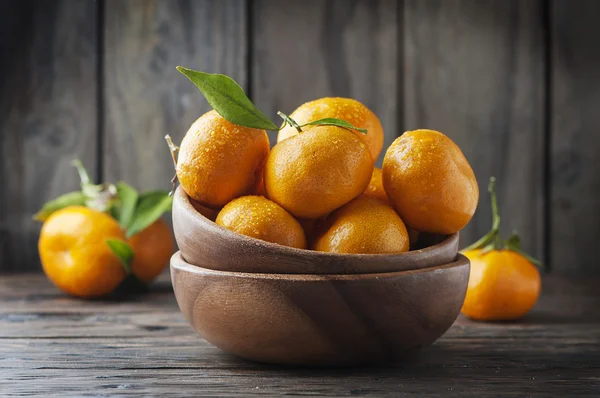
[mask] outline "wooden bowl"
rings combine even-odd
[[[201,214],[194,208],[185,192],[180,186],[175,193],[172,214],[175,237],[183,258],[191,264],[215,270],[242,272],[294,274],[357,274],[391,272],[426,268],[449,263],[455,260],[458,250],[458,233],[448,236],[428,236],[424,233],[420,239],[426,247],[422,249],[394,255],[370,254],[344,254],[328,253],[297,249],[279,245],[238,234],[219,226]]]
[[[393,360],[407,351],[431,344],[449,328],[459,314],[467,288],[470,264],[466,257],[459,255],[457,260],[448,264],[425,269],[387,273],[352,275],[313,275],[245,273],[210,270],[186,263],[179,252],[171,258],[171,275],[177,301],[182,312],[198,333],[205,339],[223,350],[247,359],[270,363],[302,365],[348,365]]]

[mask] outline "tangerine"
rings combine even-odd
[[[461,312],[472,319],[492,321],[519,319],[532,309],[537,301],[541,290],[541,277],[536,267],[522,255],[512,250],[494,250],[483,254],[481,249],[464,251],[464,254],[471,262],[471,269],[466,297]]]
[[[353,130],[356,135],[363,140],[370,150],[373,160],[377,159],[383,147],[384,137],[383,129],[379,118],[363,104],[356,100],[348,98],[334,97],[327,97],[305,103],[296,109],[290,116],[294,120],[300,125],[326,118],[335,118],[347,121],[357,128],[363,128],[367,130],[366,134]],[[292,126],[287,125],[278,133],[278,143],[289,137],[297,135],[298,131]]]
[[[408,226],[418,231],[440,234],[451,234],[463,229],[471,219],[477,207],[479,192],[475,176],[467,160],[457,145],[449,138],[440,132],[431,130],[408,131],[394,141],[385,154],[382,173],[383,185],[390,202]]]
[[[385,254],[405,252],[409,250],[409,236],[405,225],[392,207],[378,199],[361,195],[331,214],[328,220],[328,229],[313,242],[313,249],[318,251],[342,253]]]
[[[169,261],[173,253],[174,243],[172,234],[169,225],[160,218],[152,224],[130,238],[129,242],[134,252],[133,260],[131,265],[132,273],[142,281],[147,283],[151,281],[162,272]]]
[[[253,192],[259,183],[262,170],[265,160],[269,152],[269,141],[265,130],[254,129],[233,124],[213,110],[206,113],[194,122],[186,134],[180,146],[177,162],[176,173],[181,186],[190,197],[207,207],[220,208],[233,199]]]
[[[492,217],[492,229],[484,236],[464,250],[463,254],[468,257],[471,263],[471,270],[465,299],[462,309],[463,314],[473,319],[494,321],[501,320],[513,320],[521,318],[534,306],[539,296],[541,288],[541,277],[535,265],[543,266],[540,262],[522,251],[520,238],[516,233],[504,241],[500,236],[500,220],[495,189],[495,177],[491,177],[488,188],[491,197]]]
[[[302,227],[295,218],[290,215],[286,210],[274,202],[262,196],[245,196],[233,200],[224,207],[219,213],[216,219],[216,223],[223,227],[238,233],[255,238],[278,244],[302,249],[306,248],[306,238]]]
[[[38,245],[41,263],[44,271],[50,280],[61,290],[72,295],[87,298],[98,297],[112,292],[125,278],[126,272],[119,260],[113,253],[106,242],[107,239],[116,239],[126,241],[124,232],[116,220],[108,214],[82,206],[70,206],[57,211],[50,215],[43,225],[41,231]]]
[[[315,126],[297,135],[282,141],[275,145],[268,157],[265,168],[264,183],[268,197],[298,218],[318,218],[324,216],[353,199],[364,191],[370,182],[373,166],[371,155],[365,143],[349,130],[334,126]]]
[[[389,203],[388,198],[383,186],[382,177],[382,170],[374,166],[371,179],[368,186],[363,193],[363,195],[375,198],[383,201]]]

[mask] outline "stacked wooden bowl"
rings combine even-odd
[[[393,360],[412,350],[431,344],[449,328],[459,314],[465,295],[469,274],[469,261],[458,253],[458,234],[443,237],[423,236],[421,244],[427,247],[396,255],[338,254],[295,249],[247,237],[222,228],[200,214],[192,205],[184,191],[180,187],[174,196],[173,219],[175,235],[180,250],[171,259],[171,275],[177,301],[182,312],[198,333],[209,342],[226,351],[244,358],[263,362],[302,365],[344,365]]]

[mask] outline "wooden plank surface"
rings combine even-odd
[[[107,0],[105,7],[104,43],[105,92],[104,167],[106,180],[113,181],[123,179],[139,189],[168,189],[174,172],[171,158],[163,138],[168,132],[178,144],[192,123],[210,108],[196,87],[174,68],[179,65],[210,72],[224,73],[234,78],[243,88],[246,84],[246,4],[242,0],[173,1],[151,0]]]
[[[566,269],[576,267],[589,272],[599,272],[600,246],[597,242],[600,237],[600,143],[600,48],[598,44],[600,29],[597,19],[600,14],[600,1],[586,0],[574,2],[556,0],[551,2],[552,69],[551,82],[552,86],[551,121],[552,132],[551,163],[551,255],[556,269]]]
[[[524,321],[513,323],[478,323],[460,317],[452,328],[436,343],[415,356],[393,365],[372,368],[324,369],[281,367],[243,361],[220,351],[198,337],[179,312],[166,274],[148,295],[123,301],[114,299],[87,301],[68,298],[60,293],[41,276],[0,276],[0,395],[25,395],[62,396],[66,395],[173,396],[271,396],[294,395],[337,396],[447,396],[453,397],[520,396],[598,396],[600,389],[600,326],[598,278],[545,277],[542,299]]]
[[[97,50],[96,14],[97,6],[94,2],[83,0],[41,1],[0,1],[0,54],[4,60],[0,64],[0,177],[2,187],[0,191],[0,270],[5,271],[25,272],[40,269],[37,251],[37,241],[40,225],[32,220],[32,215],[47,201],[61,194],[78,188],[79,180],[69,161],[75,158],[83,159],[90,172],[95,174],[97,149],[96,140],[97,129],[96,72]]]
[[[541,0],[500,0],[481,2],[466,0],[406,0],[404,12],[404,35],[405,47],[404,70],[404,99],[405,129],[430,128],[444,132],[459,145],[474,169],[480,188],[480,203],[475,217],[461,235],[462,246],[474,241],[491,228],[491,214],[487,186],[490,175],[496,175],[503,231],[506,235],[515,229],[521,233],[525,249],[540,259],[544,251],[544,186],[544,50]]]
[[[362,102],[380,118],[385,132],[385,149],[399,134],[398,130],[402,121],[398,109],[398,76],[401,57],[398,46],[398,37],[401,21],[399,17],[398,2],[391,0],[328,1],[312,0],[294,0],[283,3],[269,0],[252,1],[252,52],[251,57],[252,83],[252,98],[257,106],[274,120],[280,120],[276,112],[280,110],[289,114],[302,103],[326,96],[352,97]],[[271,143],[276,143],[276,133],[270,133]]]

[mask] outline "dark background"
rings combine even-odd
[[[527,250],[559,270],[597,271],[600,252],[600,70],[600,0],[404,0],[277,1],[273,0],[146,0],[0,0],[0,272],[38,270],[37,241],[40,226],[30,217],[45,201],[78,187],[78,178],[69,161],[79,156],[98,181],[123,179],[140,189],[167,188],[174,169],[162,136],[169,132],[178,143],[191,123],[209,108],[197,89],[175,70],[176,65],[226,74],[237,80],[259,107],[275,120],[277,109],[289,113],[301,103],[324,96],[350,96],[363,102],[379,116],[385,129],[386,147],[406,129],[429,128],[443,131],[459,144],[476,172],[482,194],[477,214],[461,236],[466,244],[489,230],[491,218],[486,188],[489,175],[497,176],[504,233],[519,230]]]

